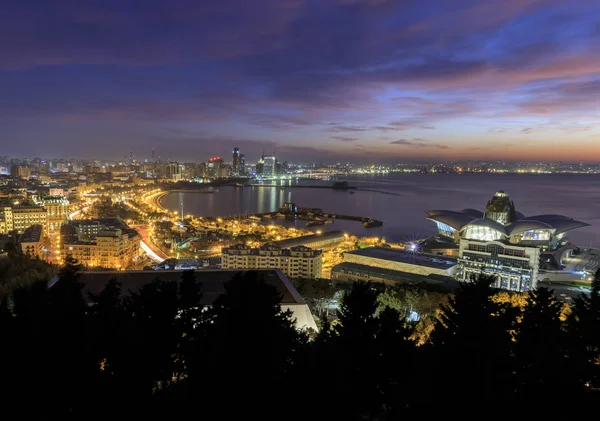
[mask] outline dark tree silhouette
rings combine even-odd
[[[598,363],[600,355],[600,268],[596,273],[592,286],[592,290],[589,296],[582,295],[576,299],[572,309],[572,313],[567,322],[568,332],[568,347],[567,351],[569,367],[576,377],[582,382],[584,391],[589,392],[600,389],[600,375]]]
[[[518,311],[506,304],[494,303],[490,298],[494,292],[490,287],[493,277],[482,275],[462,285],[447,305],[443,305],[430,339],[432,344],[425,349],[427,359],[436,377],[430,389],[441,400],[454,402],[464,396],[477,401],[493,401],[510,396],[513,390],[512,377],[513,370],[511,353],[512,343],[511,333]]]
[[[197,328],[194,353],[190,355],[188,369],[190,393],[199,394],[209,400],[230,396],[234,401],[243,397],[248,413],[260,413],[261,418],[273,415],[280,417],[285,408],[289,408],[289,397],[297,393],[293,379],[301,380],[301,373],[297,372],[297,364],[305,350],[307,335],[296,330],[290,311],[281,310],[281,297],[275,288],[266,284],[257,272],[247,272],[243,275],[237,275],[225,285],[226,292],[215,300],[211,308],[206,311],[201,324]],[[233,405],[222,409],[221,416],[228,417],[240,409]]]
[[[397,377],[396,364],[391,362],[394,358],[402,358],[401,354],[392,356],[403,339],[404,331],[398,313],[392,310],[382,312],[385,322],[381,321],[376,314],[378,293],[371,283],[357,282],[343,296],[338,314],[338,323],[330,330],[325,326],[315,340],[314,349],[315,353],[313,367],[316,371],[313,376],[326,376],[331,391],[330,395],[315,395],[318,407],[322,408],[324,417],[338,417],[342,419],[352,419],[365,416],[374,416],[382,413],[382,402],[391,395],[395,389]],[[390,353],[381,351],[384,344],[391,345],[395,348],[389,348]],[[344,405],[333,405],[330,403],[344,401]],[[386,365],[385,374],[379,370]]]
[[[563,398],[577,389],[581,390],[581,386],[572,375],[565,353],[566,341],[566,334],[560,319],[562,305],[556,299],[550,289],[541,288],[530,292],[527,298],[527,304],[523,313],[514,349],[515,359],[517,398],[522,402],[532,402],[533,406],[539,404],[538,399]]]

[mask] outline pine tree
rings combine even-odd
[[[442,306],[440,314],[430,338],[431,344],[426,350],[430,368],[435,379],[432,383],[433,392],[442,399],[452,401],[466,395],[471,399],[483,401],[492,401],[510,396],[513,389],[511,348],[512,344],[511,332],[514,328],[517,311],[507,304],[493,302],[490,298],[494,292],[490,287],[493,277],[482,275],[468,283],[462,284],[448,304]]]
[[[592,290],[589,296],[582,295],[576,299],[572,308],[572,313],[567,320],[568,342],[567,352],[569,368],[580,381],[580,387],[572,388],[572,393],[577,394],[580,390],[586,398],[591,393],[600,389],[600,374],[598,362],[600,357],[600,268],[596,273],[592,286]]]
[[[539,399],[547,399],[553,397],[563,397],[578,387],[568,367],[565,353],[566,335],[561,318],[561,305],[554,296],[552,291],[545,288],[540,288],[528,294],[527,301],[518,330],[514,351],[515,355],[516,383],[518,398],[521,402],[534,402],[536,406]]]
[[[243,275],[239,274],[226,284],[226,293],[218,297],[206,313],[197,329],[194,351],[189,357],[188,373],[189,395],[201,395],[210,401],[227,396],[233,403],[243,398],[246,414],[257,413],[262,418],[274,416],[279,417],[289,406],[289,397],[302,393],[302,373],[298,373],[296,364],[305,350],[307,337],[301,332],[297,331],[290,310],[281,310],[281,296],[275,288],[266,284],[257,272],[247,272]],[[220,418],[233,416],[240,408],[234,405],[221,408]]]

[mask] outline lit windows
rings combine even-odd
[[[532,230],[526,231],[522,233],[522,241],[549,241],[551,237],[550,230],[546,229],[536,229]]]
[[[471,225],[473,226],[467,226],[465,230],[464,238],[468,239],[484,241],[494,241],[501,240],[503,236],[501,232],[495,229],[489,227],[483,226]]]

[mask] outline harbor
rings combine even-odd
[[[337,220],[358,221],[366,228],[380,227],[384,222],[368,217],[328,213],[318,208],[309,208],[297,207],[295,203],[285,203],[280,209],[274,212],[254,213],[253,214],[233,215],[221,218],[224,220],[229,220],[243,218],[252,219],[256,221],[270,221],[276,219],[288,219],[305,220],[307,227],[322,225],[331,225]]]

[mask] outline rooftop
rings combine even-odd
[[[409,251],[387,248],[372,247],[344,253],[344,255],[356,255],[379,259],[399,262],[403,263],[430,267],[438,269],[448,269],[457,264],[457,260],[451,257],[445,256],[417,253],[419,252]]]
[[[43,231],[42,225],[37,224],[29,227],[23,232],[19,238],[19,243],[24,243],[39,242]]]
[[[322,254],[321,250],[312,249],[301,245],[288,248],[283,248],[276,244],[272,243],[268,243],[258,248],[253,248],[247,245],[241,243],[228,247],[222,248],[222,253],[232,252],[239,251],[245,251],[252,255],[260,255],[261,252],[270,251],[274,252],[278,252],[282,255],[287,256],[291,256],[292,251],[293,252],[310,253],[316,256]],[[237,252],[232,254],[238,254]]]
[[[386,280],[403,283],[416,283],[423,282],[432,284],[443,285],[449,288],[454,288],[459,285],[453,278],[434,274],[428,276],[405,272],[371,266],[349,262],[344,262],[335,266],[331,270],[332,273],[338,273],[343,271],[347,272],[352,271],[360,273],[362,275],[366,274],[372,276],[384,278]]]
[[[84,296],[88,297],[88,293],[98,294],[102,291],[109,281],[114,279],[121,283],[121,295],[125,296],[134,293],[146,284],[156,279],[168,282],[173,281],[180,282],[183,271],[179,270],[148,270],[144,271],[119,271],[81,272],[80,281],[84,286]],[[195,272],[197,282],[201,283],[202,305],[210,305],[220,295],[225,293],[225,284],[238,274],[242,274],[251,271],[245,270],[199,270]],[[281,295],[281,304],[305,304],[303,299],[283,273],[278,269],[255,270],[265,280],[266,284],[274,286]]]
[[[313,242],[331,240],[333,241],[338,240],[342,241],[345,237],[344,232],[340,231],[331,231],[327,232],[324,232],[320,234],[315,234],[282,240],[273,243],[282,248],[290,248],[295,246],[299,246],[312,243]]]
[[[505,236],[512,236],[526,231],[539,229],[554,230],[554,236],[574,229],[589,226],[587,223],[575,220],[566,216],[549,214],[537,215],[527,217],[514,209],[514,204],[504,191],[498,191],[488,203],[484,213],[473,209],[465,209],[460,211],[446,210],[434,210],[425,212],[427,219],[447,225],[459,232],[468,226],[486,227],[500,232]]]

